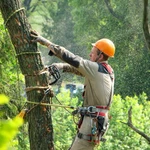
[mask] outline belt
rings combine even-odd
[[[78,110],[78,112],[82,112],[91,113],[96,113],[101,112],[104,107],[100,106],[91,106],[87,107],[80,107]]]
[[[90,106],[88,107],[80,107],[76,110],[71,113],[74,115],[78,113],[85,115],[86,113],[87,115],[90,114],[90,115],[93,114],[97,114],[101,116],[105,116],[107,114],[102,111],[103,109],[107,111],[108,109],[109,111],[108,107],[104,106]]]

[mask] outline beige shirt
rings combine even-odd
[[[110,78],[110,75],[103,66],[102,63],[108,64],[108,62],[107,61],[99,63],[84,59],[76,55],[75,55],[64,48],[59,46],[53,45],[49,48],[51,49],[52,48],[55,52],[57,57],[58,57],[69,64],[71,65],[67,65],[65,62],[63,66],[64,70],[64,71],[71,72],[76,74],[81,75],[85,77],[85,83],[84,81],[85,88],[84,101],[83,106],[105,106],[109,105],[109,101],[112,100],[113,91],[114,87],[114,74],[112,73]]]

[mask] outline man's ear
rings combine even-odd
[[[98,61],[102,61],[104,58],[102,52],[101,54],[97,56]]]

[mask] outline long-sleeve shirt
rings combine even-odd
[[[84,81],[85,88],[83,107],[90,106],[109,106],[112,99],[114,86],[114,76],[113,69],[109,66],[107,61],[104,61],[99,63],[90,61],[91,60],[84,59],[81,57],[77,55],[75,55],[63,47],[53,44],[52,43],[49,47],[49,49],[54,51],[56,56],[65,62],[71,65],[70,66],[65,64],[64,65],[64,70],[67,71],[67,70],[73,73],[81,75],[85,77],[85,83]],[[109,68],[109,72],[108,70],[107,68]],[[109,67],[104,67],[107,66]]]

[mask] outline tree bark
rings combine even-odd
[[[148,8],[148,0],[144,0],[143,2],[144,4],[143,17],[143,30],[144,34],[148,49],[150,50],[150,35],[148,21],[148,11],[149,13]]]
[[[30,32],[31,28],[30,24],[28,22],[26,16],[25,11],[22,7],[21,9],[21,4],[19,0],[0,0],[0,8],[3,18],[11,39],[12,43],[14,46],[22,74],[25,76],[25,81],[27,93],[27,97],[28,101],[36,102],[40,102],[42,99],[42,102],[50,103],[50,99],[53,95],[51,91],[47,94],[45,94],[45,90],[49,89],[48,88],[48,81],[46,73],[41,74],[37,73],[40,72],[44,67],[44,66],[41,60],[41,56],[38,50],[37,49],[37,44],[31,42]],[[28,129],[29,134],[30,148],[32,150],[52,150],[54,149],[53,140],[53,131],[51,115],[51,108],[46,106],[37,105],[36,107],[33,107],[33,104],[28,103],[27,105],[29,110],[31,110],[27,114],[27,118],[29,126],[29,131]]]

